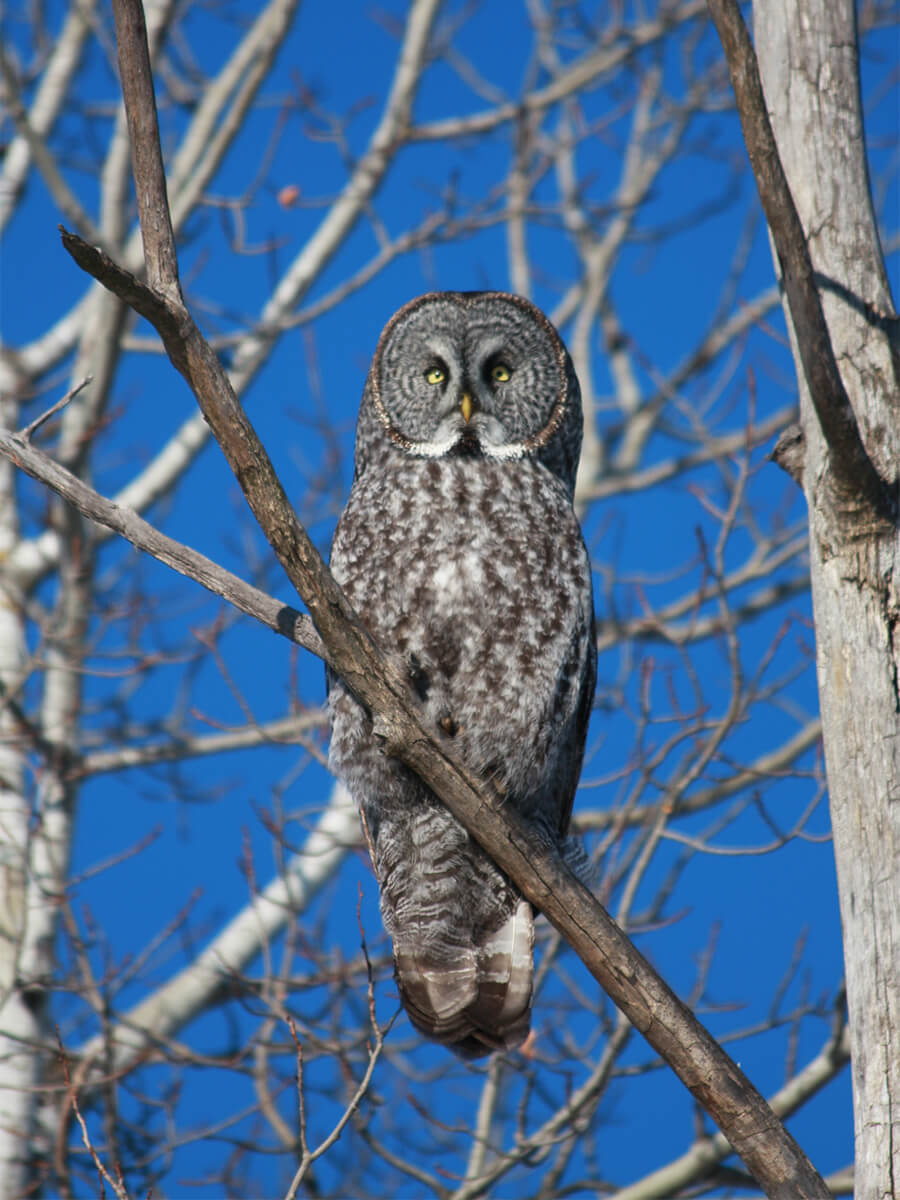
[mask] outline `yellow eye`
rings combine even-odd
[[[502,383],[508,381],[511,376],[510,368],[504,364],[498,363],[492,367],[490,372],[492,380]]]
[[[446,379],[446,374],[443,368],[435,366],[429,369],[425,374],[426,381],[433,386],[441,383]]]

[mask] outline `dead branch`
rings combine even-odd
[[[24,434],[16,434],[0,429],[0,452],[25,472],[53,489],[81,513],[97,523],[118,533],[135,546],[216,594],[276,632],[328,661],[328,652],[312,625],[309,617],[267,595],[194,550],[160,532],[133,511],[102,496],[30,443]]]
[[[721,39],[733,85],[746,146],[778,257],[808,389],[830,454],[831,470],[842,488],[861,496],[876,515],[894,521],[897,499],[885,481],[881,479],[862,442],[859,427],[836,362],[816,283],[806,237],[783,169],[766,107],[755,52],[736,0],[706,0]]]

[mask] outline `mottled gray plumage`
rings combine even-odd
[[[564,843],[581,764],[596,675],[590,564],[571,503],[583,429],[580,394],[568,354],[550,322],[528,300],[501,293],[430,293],[399,309],[382,333],[366,383],[358,422],[353,489],[335,534],[331,562],[335,576],[385,652],[402,655],[435,725],[474,771],[491,780],[548,838]],[[372,847],[385,924],[393,939],[398,989],[415,1027],[467,1057],[520,1044],[529,1032],[533,936],[531,908],[428,788],[403,765],[381,753],[368,715],[335,678],[328,680],[332,720],[331,762],[358,802]]]

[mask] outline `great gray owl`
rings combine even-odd
[[[572,501],[582,436],[581,393],[566,349],[550,321],[524,298],[497,292],[445,293],[423,295],[395,313],[381,335],[367,379],[358,420],[353,487],[334,538],[330,567],[382,650],[402,657],[438,736],[448,737],[469,767],[497,785],[507,800],[569,854],[577,853],[566,838],[594,691],[596,659],[590,567]],[[410,1019],[420,1031],[468,1057],[519,1045],[529,1032],[532,983],[533,927],[531,907],[428,788],[408,768],[381,752],[368,714],[333,676],[329,681],[332,734],[330,759],[361,809],[378,877],[383,920],[393,940],[397,984]]]

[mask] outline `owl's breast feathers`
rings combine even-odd
[[[333,573],[383,649],[416,664],[417,684],[431,718],[454,732],[454,744],[467,765],[503,788],[509,801],[551,836],[565,835],[579,773],[593,690],[595,656],[590,568],[580,529],[564,486],[536,461],[500,462],[478,457],[422,459],[397,454],[380,469],[357,477],[332,548]],[[380,755],[363,710],[332,680],[332,762],[354,792],[373,837],[385,922],[393,936],[401,993],[412,1020],[424,1032],[468,1055],[517,1044],[527,1035],[531,982],[531,909],[437,799],[405,767]]]

